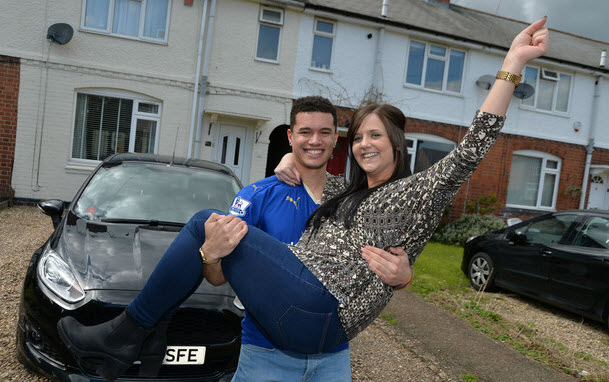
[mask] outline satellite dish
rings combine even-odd
[[[488,90],[490,89],[495,79],[495,76],[489,75],[483,75],[475,82],[477,86],[483,89]]]
[[[71,39],[73,35],[73,28],[69,24],[63,23],[57,23],[52,25],[48,28],[47,37],[50,40],[61,45],[68,43]]]
[[[521,83],[515,90],[513,94],[516,98],[520,99],[524,99],[529,98],[533,95],[535,91],[533,86],[529,84],[525,83]]]

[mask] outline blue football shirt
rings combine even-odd
[[[229,210],[231,214],[241,218],[249,224],[262,230],[281,241],[288,244],[296,244],[304,231],[305,225],[308,218],[319,206],[311,197],[303,185],[292,187],[278,180],[275,175],[247,186],[242,189],[235,198]],[[242,343],[268,348],[274,348],[273,344],[262,334],[247,312],[242,322]],[[332,351],[338,351],[346,349],[349,343],[345,342]]]

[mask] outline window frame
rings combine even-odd
[[[520,100],[520,108],[543,113],[547,113],[564,116],[568,116],[571,109],[573,88],[574,84],[575,74],[544,67],[531,65],[526,65],[523,71],[523,81],[524,83],[527,68],[529,68],[537,70],[537,76],[534,84],[529,84],[534,87],[535,92],[531,98],[533,98],[533,104],[531,105],[526,104],[524,99]],[[538,92],[540,80],[543,80],[555,83],[552,99],[552,105],[551,110],[544,109],[538,107],[538,98],[539,92]],[[568,76],[570,77],[569,91],[568,94],[567,107],[566,111],[559,110],[555,109],[558,102],[558,89],[561,75]],[[553,77],[547,72],[556,73],[557,77]]]
[[[530,150],[518,150],[513,152],[511,157],[518,156],[541,159],[542,159],[541,169],[540,171],[536,202],[535,206],[514,204],[507,202],[510,184],[508,179],[508,188],[506,191],[506,207],[533,210],[556,211],[556,205],[558,194],[558,190],[560,182],[560,174],[562,167],[562,160],[561,158],[551,154],[543,152]],[[553,189],[552,201],[551,206],[541,206],[541,200],[543,195],[543,191],[545,183],[545,174],[552,174],[556,175],[555,182]],[[557,161],[557,169],[547,168],[547,161]],[[510,176],[511,178],[512,165],[513,161],[510,165]]]
[[[282,31],[285,23],[285,11],[280,8],[276,8],[262,5],[259,10],[257,26],[256,39],[254,54],[254,59],[258,61],[277,64],[280,62],[281,46]],[[260,28],[263,25],[276,28],[279,30],[279,36],[278,36],[276,60],[266,58],[257,56],[258,52],[258,48],[260,41]],[[280,22],[275,22],[263,19],[264,10],[268,10],[280,13]]]
[[[89,88],[81,88],[74,91],[73,116],[70,140],[70,154],[69,161],[81,163],[97,164],[103,161],[103,159],[99,160],[74,157],[73,152],[74,138],[76,126],[77,114],[77,102],[79,94],[106,97],[118,98],[133,101],[133,105],[129,137],[129,149],[125,152],[132,153],[135,146],[135,137],[137,129],[137,120],[151,120],[157,122],[155,134],[154,154],[158,154],[159,139],[160,135],[163,104],[161,101],[144,95],[126,91],[119,91],[111,89]],[[147,103],[157,105],[159,109],[157,113],[138,112],[140,103]]]
[[[336,39],[337,21],[324,18],[315,17],[313,24],[313,30],[311,47],[311,51],[309,63],[309,69],[315,71],[319,71],[327,73],[331,73]],[[332,45],[330,55],[330,66],[327,68],[313,66],[313,55],[315,48],[315,36],[317,35],[327,37],[332,39]],[[320,21],[334,25],[333,26],[333,33],[317,31],[317,25],[318,21]]]
[[[122,38],[146,42],[161,44],[167,44],[170,27],[172,0],[167,0],[167,14],[165,22],[165,35],[163,39],[153,38],[144,36],[145,20],[147,4],[147,0],[139,0],[142,4],[140,12],[140,16],[138,32],[137,36],[126,35],[112,32],[113,28],[115,0],[108,0],[108,16],[105,29],[96,28],[85,25],[87,2],[90,0],[82,0],[81,20],[80,25],[80,30],[87,32],[107,35]]]
[[[407,144],[407,155],[410,155],[410,160],[409,167],[413,175],[414,173],[414,168],[416,161],[416,151],[417,143],[419,140],[432,142],[444,144],[452,144],[453,146],[452,150],[456,149],[457,143],[449,139],[439,136],[430,134],[420,133],[406,133],[404,134]],[[409,141],[413,142],[412,147],[408,145]],[[446,154],[450,153],[450,151]]]
[[[428,91],[445,94],[456,95],[462,95],[465,81],[465,74],[467,62],[467,50],[439,43],[414,39],[408,39],[407,50],[406,48],[405,70],[403,80],[403,86]],[[410,58],[411,44],[414,42],[425,45],[425,49],[422,68],[421,69],[421,84],[416,84],[407,82],[408,70],[408,66]],[[459,92],[452,91],[447,89],[451,52],[454,51],[463,52],[463,61],[461,75],[461,84]],[[425,87],[425,78],[427,70],[428,60],[432,59],[445,62],[441,90]],[[433,45],[446,49],[446,55],[443,57],[437,56],[430,53],[431,47]]]

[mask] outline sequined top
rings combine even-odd
[[[402,245],[413,264],[439,224],[444,210],[460,187],[470,176],[497,138],[506,118],[478,111],[461,143],[445,157],[426,170],[409,177],[397,180],[378,188],[359,206],[352,225],[348,230],[343,221],[334,217],[323,220],[314,236],[311,228],[306,229],[300,241],[290,248],[309,270],[313,273],[339,302],[338,312],[349,341],[353,338],[376,318],[392,297],[393,288],[385,283],[372,271],[361,255],[361,248],[367,245],[383,248]],[[341,215],[341,204],[337,216]]]

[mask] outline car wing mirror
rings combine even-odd
[[[38,204],[38,208],[42,210],[45,214],[51,217],[54,228],[58,228],[57,227],[61,221],[62,214],[64,209],[63,205],[63,201],[54,199],[50,200],[40,201]]]
[[[520,244],[526,242],[527,238],[525,233],[516,231],[511,231],[507,234],[507,238],[510,242],[510,244]]]

